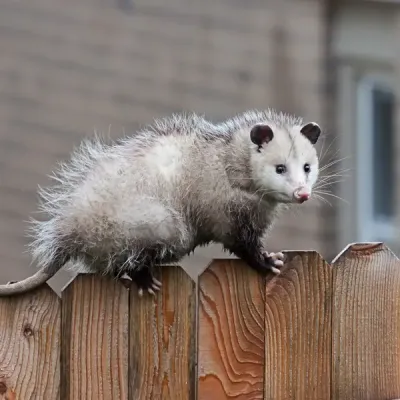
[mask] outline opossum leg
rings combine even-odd
[[[138,289],[139,295],[141,297],[143,296],[143,292],[146,291],[155,296],[155,292],[159,291],[162,285],[160,281],[155,278],[150,267],[145,264],[139,268],[135,267],[134,269],[131,264],[130,268],[118,268],[113,271],[112,275],[122,283],[126,288],[130,288],[133,281],[135,283]],[[128,278],[124,276],[127,274]]]
[[[161,287],[161,282],[157,280],[154,276],[151,268],[147,266],[144,266],[138,269],[132,271],[128,271],[127,273],[131,279],[135,282],[138,288],[138,292],[140,297],[144,296],[143,295],[143,291],[149,291],[147,292],[155,296],[155,292],[159,291]]]
[[[128,289],[132,287],[132,283],[133,281],[136,285],[139,295],[141,298],[146,290],[149,294],[153,295],[161,289],[162,283],[154,277],[152,268],[153,262],[148,256],[139,261],[139,263],[128,259],[121,263],[115,264],[112,273],[111,271],[112,276],[123,284]],[[125,257],[121,258],[125,260]]]
[[[233,243],[224,247],[246,263],[252,268],[263,275],[270,271],[278,275],[280,272],[279,268],[283,266],[284,257],[282,253],[270,253],[263,251],[260,241],[253,242],[249,242],[238,240]]]

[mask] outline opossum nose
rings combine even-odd
[[[293,194],[294,198],[297,202],[302,203],[306,201],[310,198],[310,194],[306,189],[301,187],[301,188],[296,189]]]

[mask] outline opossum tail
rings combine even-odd
[[[63,264],[59,264],[50,269],[44,267],[38,271],[33,275],[21,281],[9,283],[5,285],[0,285],[0,297],[10,296],[14,295],[21,294],[28,292],[37,288],[48,281],[52,277],[63,267]]]
[[[46,282],[52,277],[70,260],[73,253],[71,246],[66,235],[59,234],[58,226],[59,222],[55,217],[50,220],[42,222],[31,220],[31,226],[30,233],[34,240],[29,244],[33,257],[33,262],[37,264],[40,268],[36,273],[29,277],[18,282],[11,282],[4,285],[0,285],[0,297],[26,293],[40,286]],[[62,229],[65,226],[61,225]]]

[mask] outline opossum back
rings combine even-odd
[[[140,242],[154,238],[160,241],[172,241],[176,236],[175,229],[170,232],[169,226],[180,225],[181,216],[174,204],[174,188],[168,184],[169,172],[161,169],[160,173],[151,166],[146,165],[146,160],[136,160],[132,158],[110,158],[99,163],[81,184],[77,186],[70,196],[69,204],[64,206],[62,222],[64,231],[75,235],[79,235],[84,243],[90,243],[95,247],[100,247],[107,251],[111,251],[114,247],[128,246],[131,241]]]
[[[52,188],[42,191],[42,209],[50,215],[50,220],[42,223],[37,223],[33,229],[34,242],[32,246],[38,260],[45,253],[49,255],[56,242],[72,250],[81,250],[91,252],[113,252],[131,246],[133,242],[140,243],[156,241],[160,243],[166,242],[179,246],[188,239],[188,228],[181,212],[182,206],[180,202],[186,161],[191,157],[184,151],[186,147],[193,148],[190,137],[162,137],[144,152],[137,151],[135,140],[125,142],[123,146],[104,147],[97,143],[87,143],[74,154],[69,164],[65,164],[55,176],[60,184]]]

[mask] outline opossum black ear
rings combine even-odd
[[[255,125],[252,129],[250,133],[250,135],[251,141],[260,147],[265,143],[266,143],[270,142],[273,138],[274,135],[272,129],[267,125]]]
[[[321,129],[318,124],[314,122],[311,122],[306,124],[302,127],[300,131],[313,145],[317,142],[319,137],[321,133]]]

